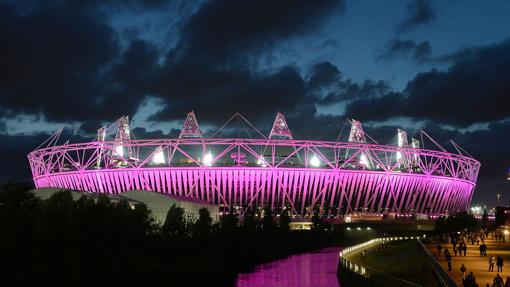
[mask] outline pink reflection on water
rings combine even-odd
[[[238,275],[236,282],[237,287],[319,287],[340,287],[336,274],[340,248],[326,248],[314,252],[297,255],[265,264],[259,265],[252,273],[242,273]]]

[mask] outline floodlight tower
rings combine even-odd
[[[98,152],[96,167],[99,168],[101,164],[101,160],[103,155],[103,151],[102,151],[104,144],[101,142],[104,142],[106,138],[106,133],[107,127],[102,127],[98,130],[97,140],[101,143]]]
[[[278,112],[277,114],[270,133],[269,138],[270,139],[272,139],[276,137],[282,138],[286,138],[291,140],[293,139],[292,134],[288,126],[284,116],[282,113]]]
[[[408,142],[407,133],[401,129],[397,129],[397,144],[399,148],[408,148]],[[408,161],[407,156],[405,153],[403,156],[401,149],[398,150],[396,154],[396,159],[397,161],[401,160],[401,162],[398,167],[403,167],[407,166]],[[404,157],[403,159],[401,158]]]
[[[366,143],[366,137],[363,130],[361,123],[361,122],[358,121],[354,119],[350,120],[351,124],[351,127],[349,137],[349,142],[360,143]]]
[[[351,121],[350,119],[351,127],[348,141],[350,142],[363,144],[367,143],[366,136],[364,132],[360,121],[359,121],[352,119]],[[361,152],[359,160],[359,163],[365,167],[370,168],[371,168],[372,165],[370,160],[368,156],[363,152]],[[349,150],[347,150],[346,153],[346,157],[347,157]]]
[[[203,139],[202,134],[197,120],[193,110],[187,114],[186,118],[178,138],[198,138]]]
[[[269,135],[268,139],[286,139],[293,140],[292,132],[290,130],[285,118],[283,114],[279,112],[277,112],[276,116]],[[296,155],[299,161],[302,162],[301,158],[298,152]],[[273,154],[273,158],[272,160],[274,165],[275,158],[274,160],[274,152]],[[293,144],[293,148],[296,152],[296,148]],[[265,152],[265,147],[263,152],[264,154]],[[305,154],[305,161],[307,156]],[[264,161],[264,159],[261,160]]]
[[[117,130],[115,138],[115,143],[113,151],[113,155],[119,157],[124,157],[124,147],[123,145],[131,140],[129,122],[129,116],[122,116],[117,122]],[[133,159],[133,151],[132,147],[128,145],[127,149],[128,151],[128,159]]]
[[[195,138],[203,140],[203,138],[201,130],[195,115],[194,111],[192,109],[187,115],[182,127],[179,135],[179,139],[184,138]],[[212,164],[212,154],[206,150],[205,142],[202,145],[202,158],[204,161],[207,156],[208,160],[210,157],[210,162],[206,163],[204,162],[205,165],[209,165]],[[169,161],[170,163],[175,153],[175,148],[171,154]]]
[[[420,141],[414,138],[411,138],[411,147],[414,149],[419,149],[420,147]],[[418,165],[419,157],[417,152],[413,153],[413,157],[411,165],[413,166],[413,167]]]

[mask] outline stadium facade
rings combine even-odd
[[[132,190],[144,190],[202,200],[219,206],[224,210],[243,210],[268,207],[276,212],[288,208],[296,217],[307,217],[317,209],[331,217],[362,214],[378,216],[386,213],[439,215],[467,209],[470,204],[481,164],[452,141],[457,152],[448,152],[422,130],[420,141],[413,138],[409,145],[407,133],[400,129],[396,131],[397,145],[379,144],[365,134],[360,121],[350,120],[350,131],[348,141],[295,140],[282,113],[277,114],[269,136],[265,136],[238,112],[210,137],[203,136],[194,113],[190,112],[186,117],[179,138],[159,139],[134,139],[129,126],[129,118],[124,116],[111,125],[98,130],[98,138],[90,142],[57,144],[61,130],[28,155],[30,165],[36,187],[52,187],[100,193],[117,194]],[[258,136],[249,138],[231,137],[217,137],[235,121],[252,130]],[[424,138],[436,145],[435,149],[423,149]]]

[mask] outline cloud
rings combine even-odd
[[[473,124],[503,120],[510,116],[508,108],[508,92],[510,88],[510,68],[510,40],[498,44],[471,49],[468,56],[463,53],[455,53],[456,57],[451,67],[444,71],[434,69],[419,74],[407,84],[405,90],[401,93],[392,92],[382,97],[357,100],[349,104],[346,109],[346,116],[355,116],[367,120],[383,120],[401,116],[409,117],[419,120],[430,120],[460,127],[466,127]]]
[[[323,1],[319,2],[297,1],[264,1],[246,2],[217,0],[206,2],[185,22],[181,23],[180,42],[168,54],[162,66],[159,53],[151,44],[136,39],[121,48],[118,34],[108,25],[108,11],[114,8],[151,9],[166,5],[170,1],[113,1],[98,1],[48,2],[43,5],[38,4],[25,11],[18,7],[0,4],[0,13],[4,26],[0,33],[3,44],[0,48],[0,61],[2,68],[0,75],[0,113],[7,118],[22,114],[41,116],[48,122],[82,121],[84,132],[90,132],[94,125],[103,121],[111,121],[124,114],[134,114],[146,96],[154,96],[164,100],[168,105],[152,119],[172,119],[180,116],[192,108],[212,110],[219,114],[227,109],[270,113],[299,101],[304,97],[306,84],[296,67],[286,66],[266,71],[254,71],[249,63],[282,40],[303,35],[317,29],[329,16],[344,9],[344,1]]]
[[[319,105],[325,106],[341,102],[346,102],[355,100],[370,99],[379,98],[388,94],[391,89],[388,83],[384,81],[378,81],[366,80],[360,84],[348,79],[347,80],[339,81],[336,84],[335,88],[328,92],[325,96],[320,98],[317,103]]]
[[[272,1],[268,0],[252,1],[219,0],[206,2],[184,25],[181,32],[182,38],[176,49],[171,54],[168,60],[181,61],[199,61],[203,63],[226,64],[233,64],[238,65],[249,60],[248,54],[258,54],[265,51],[281,40],[291,37],[300,36],[315,30],[333,13],[343,10],[345,6],[344,1],[312,1],[298,0]]]
[[[21,114],[40,116],[50,122],[91,121],[95,123],[106,120],[110,121],[124,114],[134,114],[148,92],[153,74],[156,70],[158,55],[156,49],[146,42],[135,40],[130,43],[122,54],[116,32],[108,25],[101,14],[90,13],[97,10],[78,9],[76,1],[72,4],[51,3],[34,9],[29,13],[18,13],[15,7],[0,4],[0,16],[3,20],[3,29],[0,29],[0,38],[3,43],[0,47],[0,102],[1,112],[4,116],[11,117]]]
[[[165,108],[152,116],[151,120],[171,120],[182,117],[185,112],[192,109],[210,119],[217,119],[218,115],[230,114],[236,111],[259,117],[271,115],[278,111],[291,111],[297,104],[307,101],[307,83],[296,66],[288,65],[269,70],[254,70],[252,64],[280,41],[309,33],[318,29],[329,16],[344,9],[344,1],[321,1],[317,2],[301,1],[228,1],[221,0],[206,2],[182,27],[181,39],[175,48],[168,53],[165,63],[155,78],[152,94],[168,102]]]
[[[420,43],[417,43],[411,40],[407,40],[393,39],[382,49],[377,52],[377,59],[380,60],[389,62],[398,58],[408,58],[416,62],[420,63],[425,61],[429,59],[431,54],[432,49],[430,44],[427,40]]]
[[[397,27],[398,31],[402,32],[410,30],[420,25],[426,24],[431,22],[436,18],[435,12],[431,5],[432,1],[428,0],[414,0],[407,5],[405,18]]]
[[[0,17],[2,21],[0,53],[0,105],[7,114],[25,113],[30,114],[44,114],[50,120],[58,120],[85,119],[94,106],[94,96],[101,90],[98,76],[101,69],[117,56],[118,47],[114,33],[110,27],[95,17],[81,10],[72,9],[62,5],[48,5],[27,15],[21,15],[15,12],[14,8],[0,4]]]
[[[332,84],[337,82],[341,78],[341,73],[339,69],[334,65],[327,61],[323,61],[315,64],[311,68],[309,74],[309,87],[313,89],[320,87],[326,86],[330,86]]]

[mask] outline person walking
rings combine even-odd
[[[480,245],[479,246],[480,256],[483,256],[483,244],[482,244]]]
[[[457,256],[457,247],[455,244],[453,247],[454,256]]]
[[[507,277],[506,280],[504,287],[510,287],[510,277]]]
[[[452,257],[451,255],[448,251],[448,249],[446,249],[445,256],[446,262],[447,260],[448,267],[448,271],[451,271],[452,261]]]
[[[463,280],[463,286],[467,287],[471,287],[478,286],[476,283],[476,280],[474,275],[473,272],[469,272],[471,273],[464,279]]]
[[[493,272],[493,268],[495,263],[496,263],[496,260],[494,256],[492,254],[489,258],[489,262],[488,260],[489,266],[489,270],[487,271],[492,272]]]
[[[436,248],[438,251],[439,257],[441,257],[441,255],[442,247],[440,243],[439,242],[436,246]]]
[[[486,256],[487,246],[484,241],[481,246],[482,254],[484,256]]]
[[[503,272],[503,257],[500,255],[499,254],[496,261],[497,268],[497,272]]]
[[[466,278],[466,271],[467,269],[464,264],[461,264],[460,270],[462,273],[462,280],[464,281]]]
[[[504,283],[502,277],[500,277],[499,272],[494,279],[493,282],[493,287],[504,287]]]
[[[464,256],[466,256],[467,249],[467,245],[465,244],[464,243],[463,248]]]

